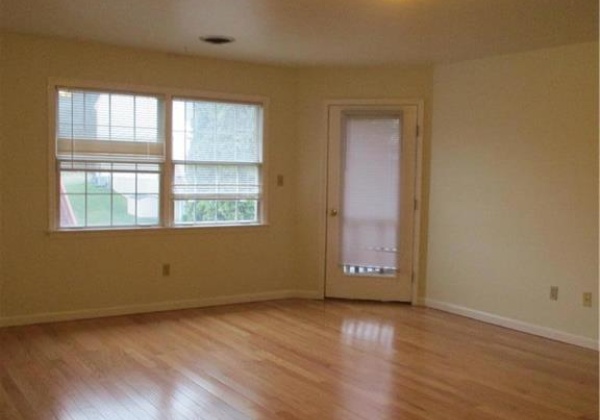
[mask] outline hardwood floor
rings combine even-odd
[[[288,300],[271,302],[0,329],[0,419],[332,419],[545,419],[598,419],[598,352],[504,329],[435,310],[394,304]]]

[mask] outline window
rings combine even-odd
[[[261,161],[261,145],[260,106],[252,104],[242,104],[176,99],[173,103],[173,152],[174,178],[172,195],[174,202],[174,221],[175,225],[200,224],[222,224],[248,222],[258,222],[259,206]]]
[[[160,223],[159,216],[160,179],[164,158],[164,100],[157,96],[111,93],[97,91],[60,88],[58,94],[56,152],[59,186],[59,228],[98,228],[142,226],[156,226]]]
[[[259,101],[240,102],[174,95],[170,92],[155,94],[62,87],[55,87],[56,113],[54,147],[56,174],[52,187],[56,212],[52,222],[55,229],[68,230],[207,226],[257,225],[264,222],[263,183],[263,103]]]

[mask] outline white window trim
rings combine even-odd
[[[136,232],[144,234],[161,232],[206,231],[254,231],[258,228],[269,226],[269,151],[268,143],[269,99],[263,96],[247,95],[156,86],[124,84],[67,79],[51,78],[48,81],[48,120],[49,124],[48,169],[49,194],[48,199],[48,232],[52,234],[67,235],[92,233],[96,235],[129,234]],[[163,170],[161,175],[160,204],[160,225],[151,227],[147,226],[60,228],[59,189],[57,178],[57,161],[56,154],[57,140],[56,135],[57,91],[59,87],[69,88],[92,89],[111,92],[160,95],[164,100],[165,114],[164,118],[165,142]],[[260,121],[262,133],[262,161],[260,165],[261,189],[259,212],[259,221],[255,223],[185,225],[174,225],[172,203],[172,177],[174,169],[172,158],[172,102],[174,98],[180,98],[196,100],[209,100],[234,103],[255,104],[262,106],[262,120]]]

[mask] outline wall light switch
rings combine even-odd
[[[550,299],[555,301],[558,300],[558,287],[556,286],[551,286],[550,293]]]

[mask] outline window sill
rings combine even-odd
[[[237,225],[233,226],[221,225],[192,226],[170,227],[151,227],[104,229],[97,229],[47,230],[47,236],[54,238],[93,237],[138,236],[151,236],[203,234],[238,234],[253,233],[268,230],[270,226],[269,224],[249,224],[247,225]]]

